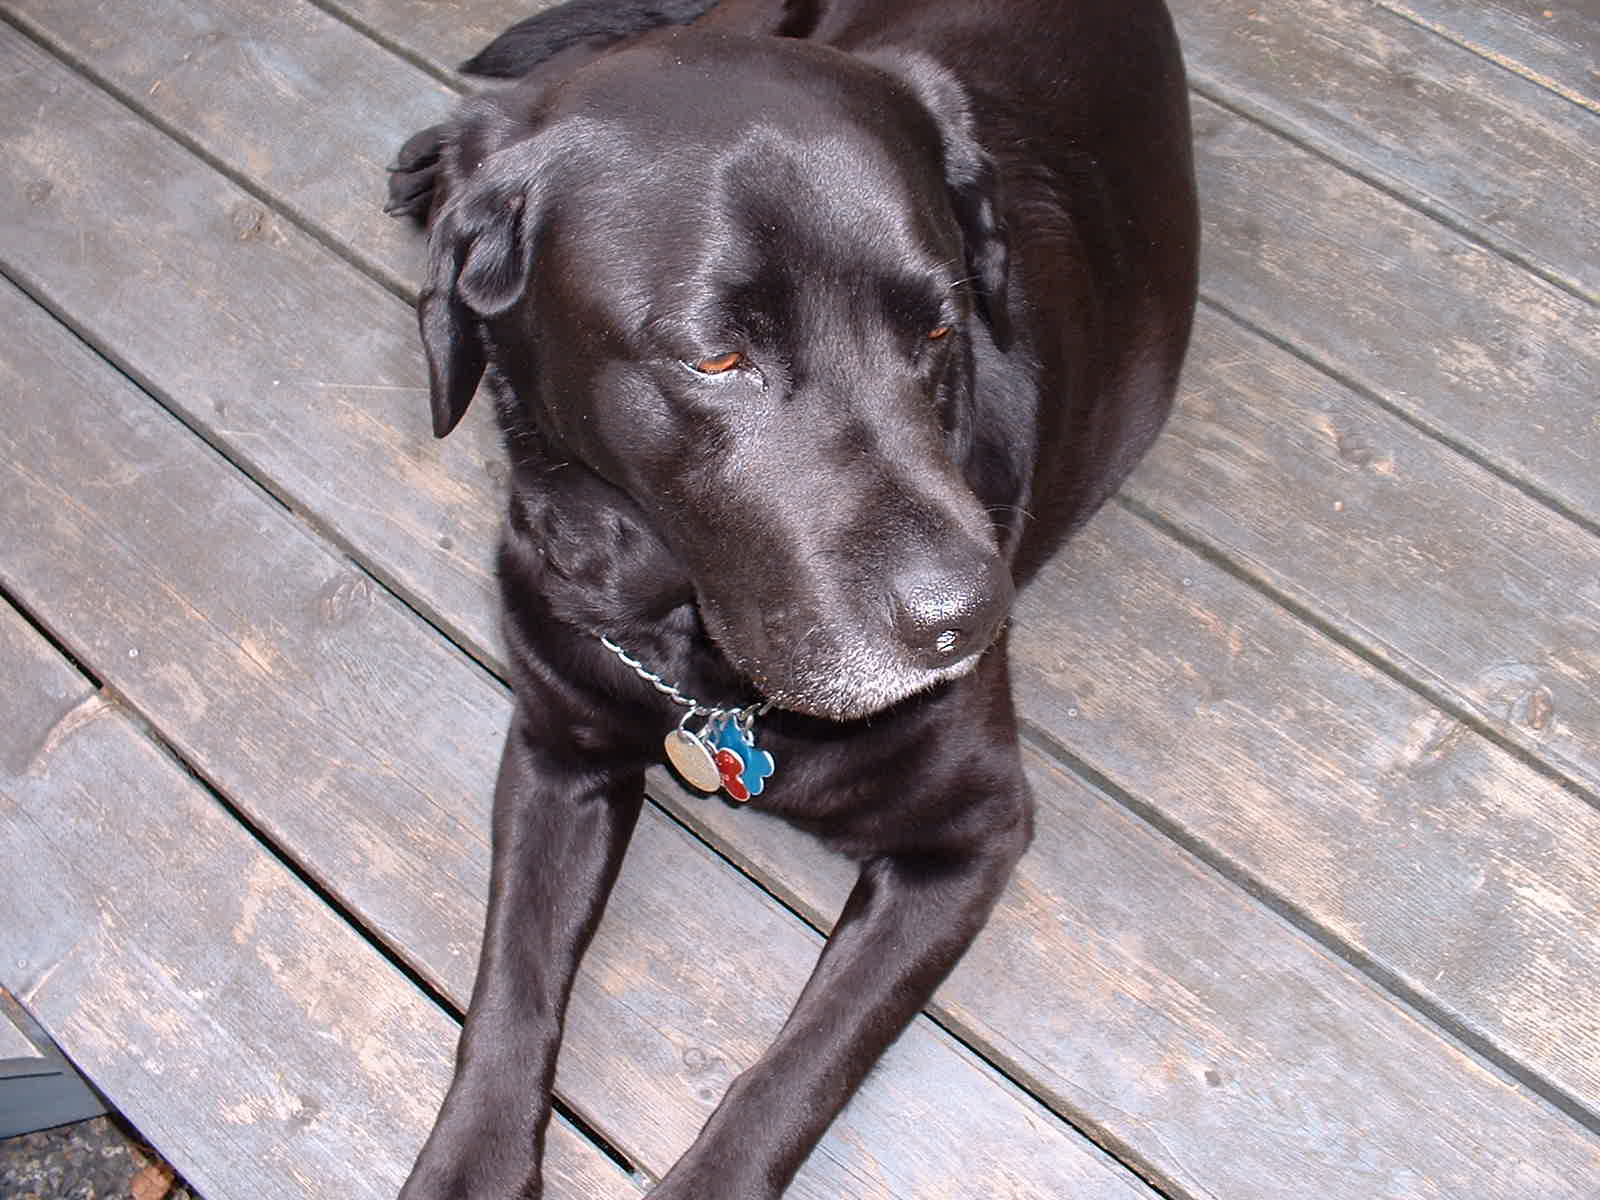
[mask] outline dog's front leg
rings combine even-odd
[[[738,1077],[693,1145],[649,1195],[650,1200],[775,1200],[878,1057],[924,1005],[985,922],[1031,834],[1030,804],[1018,771],[1017,793],[1002,805],[982,850],[961,854],[883,856],[867,862],[810,980],[776,1041],[755,1065]]]
[[[561,1030],[574,973],[599,920],[642,806],[643,772],[632,770],[606,772],[583,766],[548,736],[519,703],[508,734],[495,793],[488,916],[476,979],[458,1051],[454,1078],[437,1121],[401,1194],[401,1200],[530,1200],[540,1195],[540,1163]]]

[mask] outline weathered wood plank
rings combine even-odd
[[[143,5],[137,26],[131,29],[126,10],[94,0],[7,0],[5,7],[25,28],[231,170],[272,193],[273,203],[338,245],[393,289],[410,288],[422,261],[422,241],[408,224],[383,216],[385,169],[397,150],[396,131],[419,129],[442,118],[458,97],[456,92],[377,49],[366,37],[309,3],[263,5],[246,0],[168,1]],[[238,230],[242,240],[252,232],[246,222]]]
[[[1026,715],[1167,822],[1399,979],[1414,993],[1585,1107],[1600,1115],[1600,1033],[1590,999],[1600,981],[1600,813],[1356,658],[1342,652],[1210,564],[1166,541],[1126,513],[1110,510],[1023,595],[1015,628],[1018,686]]]
[[[1600,790],[1600,540],[1285,353],[1212,312],[1201,312],[1183,394],[1168,430],[1127,487],[1127,494],[1269,583],[1449,700],[1479,716],[1593,796]]]
[[[446,6],[434,0],[328,0],[322,5],[356,27],[372,32],[378,39],[437,72],[454,75],[455,68],[516,20],[553,6],[561,0],[516,0],[509,5],[499,0],[454,0]]]
[[[304,544],[266,578],[322,577],[303,597],[287,586],[256,601],[220,577],[212,584],[215,676],[198,669],[200,630],[181,626],[168,635],[175,659],[122,684],[229,793],[283,805],[283,813],[256,814],[275,836],[316,850],[306,856],[323,883],[365,914],[417,968],[461,1002],[467,993],[486,885],[487,803],[508,708],[503,692],[487,680],[466,678],[449,650],[435,646],[420,664],[412,626],[350,566]],[[342,526],[375,546],[393,543],[393,525],[460,519],[406,508],[407,476],[416,479],[415,444],[383,443],[404,425],[371,416],[393,393],[358,387],[337,411],[332,438],[306,437],[304,426],[321,403],[315,388],[275,388],[285,353],[328,359],[347,381],[384,380],[382,367],[360,368],[345,342],[371,350],[380,333],[414,379],[420,367],[411,321],[401,305],[269,218],[265,235],[239,245],[228,235],[228,216],[243,199],[186,155],[12,38],[5,44],[19,59],[5,77],[34,85],[18,107],[50,103],[63,124],[40,129],[14,159],[24,180],[63,182],[46,196],[102,254],[87,263],[69,245],[61,257],[34,259],[52,274],[52,298],[64,309],[86,315],[136,373],[164,381],[169,402],[193,410],[230,405],[208,432],[239,455],[337,505]],[[602,1000],[592,1027],[605,1030],[590,1071],[598,1082],[633,1060],[673,1064],[676,1043],[642,1017],[607,1012]],[[666,1077],[642,1146],[610,1129],[627,1151],[662,1162],[707,1113],[705,1099],[673,1073]],[[86,646],[90,658],[148,667],[153,658],[128,659],[128,642],[173,625],[159,588],[144,612],[123,612],[133,599],[96,587],[84,595],[111,608],[95,622],[118,644]],[[332,655],[301,684],[316,701],[306,712],[272,690],[283,667],[278,611],[296,612]],[[420,537],[422,560],[450,580],[444,598],[474,614],[481,645],[495,622],[486,576],[466,573],[429,532]],[[472,552],[487,559],[495,528],[486,487],[430,473],[424,505],[462,508],[478,525]],[[154,196],[136,190],[111,209],[96,202],[120,158],[118,147],[161,182]],[[175,515],[197,544],[246,545],[252,510],[223,535],[225,513]],[[207,742],[207,729],[254,729],[269,702],[277,723],[269,738]],[[78,564],[71,553],[37,555],[41,566],[70,572],[44,591],[70,596]],[[719,987],[704,1013],[737,1026],[739,987]],[[103,211],[120,211],[141,224],[139,239],[105,237]],[[464,464],[484,477],[491,436],[463,442]],[[390,777],[431,742],[437,750],[418,782]],[[620,1112],[652,1093],[641,1083],[628,1098],[597,1083],[595,1091]],[[113,291],[104,310],[96,299],[99,274],[144,285]],[[234,673],[264,658],[269,663],[240,694]],[[363,714],[374,701],[389,706],[341,737],[350,714]],[[115,506],[116,489],[90,488],[84,502]],[[140,472],[120,462],[109,469],[111,481],[136,481]],[[590,992],[584,984],[575,1001],[574,1024],[581,1028]],[[564,1057],[563,1067],[582,1077],[585,1050]],[[86,511],[59,530],[70,547]],[[396,478],[372,487],[362,463]],[[665,932],[650,958],[671,957],[670,932]],[[98,133],[87,145],[63,136],[71,128]],[[70,633],[83,638],[91,622],[75,612]],[[208,587],[190,571],[183,589]],[[252,317],[246,331],[233,327],[239,313]],[[48,249],[25,233],[21,246]],[[470,485],[476,503],[459,502]]]
[[[1600,1141],[1474,1061],[1359,975],[1173,846],[1143,822],[1031,750],[1024,755],[1040,809],[1036,841],[990,925],[939,993],[937,1008],[944,1022],[1016,1067],[1020,1078],[1118,1150],[1130,1150],[1161,1185],[1181,1195],[1267,1200],[1292,1196],[1588,1197],[1600,1169]],[[837,914],[837,872],[803,836],[764,819],[741,837],[752,867],[784,881],[781,895],[825,926]],[[720,838],[749,816],[683,797],[684,816]]]
[[[0,104],[17,116],[0,169],[0,197],[9,218],[0,235],[0,255],[10,276],[41,292],[118,365],[152,389],[287,503],[347,543],[388,548],[376,570],[445,629],[494,655],[499,638],[492,560],[501,518],[493,495],[505,469],[489,405],[477,406],[446,442],[427,438],[425,371],[413,316],[382,287],[337,261],[323,248],[8,28],[0,31]]]
[[[0,359],[0,389],[13,399],[14,424],[0,432],[0,579],[288,853],[459,1004],[466,998],[488,876],[483,843],[497,747],[510,709],[502,690],[388,598],[364,588],[349,566],[200,443],[6,286],[0,308],[12,336]],[[777,1030],[816,956],[818,939],[653,811],[644,821],[576,990],[557,1086],[616,1146],[660,1174],[698,1130],[731,1074],[752,1063]],[[1058,1179],[1108,1195],[1136,1197],[1142,1189],[1061,1123],[923,1021],[911,1031],[805,1168],[794,1195],[884,1197],[980,1191],[997,1180],[1024,1194],[1046,1194]],[[975,1120],[987,1130],[982,1144],[965,1143],[960,1131]]]
[[[0,857],[14,868],[0,873],[0,973],[102,1092],[174,1161],[208,1200],[394,1196],[447,1082],[457,1026],[268,854],[190,778],[7,606],[0,608],[0,801]],[[552,1196],[621,1200],[639,1192],[604,1156],[562,1124],[551,1133]]]
[[[1459,656],[1452,667],[1448,654],[1457,648],[1451,643],[1441,647],[1424,646],[1413,636],[1418,671],[1454,688],[1463,703],[1486,708],[1492,713],[1506,704],[1517,736],[1545,735],[1543,730],[1515,729],[1516,715],[1521,712],[1524,726],[1549,720],[1539,688],[1546,685],[1533,682],[1519,695],[1516,689],[1523,681],[1518,671],[1503,679],[1504,671],[1493,665],[1486,667],[1480,656],[1464,663]],[[1335,182],[1349,179],[1264,133],[1208,106],[1202,106],[1202,132],[1205,145],[1205,121],[1210,119],[1234,126],[1215,135],[1214,142],[1227,141],[1232,152],[1217,156],[1221,162],[1245,164],[1237,168],[1244,190],[1293,168],[1312,169]],[[1546,299],[1554,301],[1565,323],[1553,322],[1557,331],[1553,341],[1569,340],[1560,335],[1571,332],[1570,343],[1578,345],[1594,341],[1577,328],[1578,314],[1573,308],[1578,303],[1506,266],[1497,259],[1462,243],[1456,246],[1446,245],[1440,257],[1454,257],[1456,253],[1466,253],[1480,274],[1465,276],[1470,284],[1487,295],[1508,294],[1513,305],[1527,301],[1527,294],[1517,292],[1514,286],[1519,280],[1543,293]],[[1566,732],[1566,746],[1554,745],[1555,754],[1578,757],[1569,760],[1568,769],[1589,770],[1582,755],[1588,743],[1574,733],[1583,729],[1582,717],[1592,699],[1592,690],[1585,682],[1585,671],[1563,668],[1557,673],[1563,686],[1572,693],[1572,701],[1564,699],[1556,712],[1573,713],[1573,720],[1559,720],[1547,740],[1556,744]],[[1259,478],[1231,485],[1243,491],[1237,495],[1222,486],[1225,480],[1219,477],[1210,481],[1217,486],[1213,501],[1219,509],[1237,505],[1242,508],[1261,507],[1261,496],[1251,496],[1262,486]],[[1548,385],[1550,376],[1529,370],[1513,379],[1504,375],[1493,378],[1483,397],[1482,411],[1490,413],[1489,395],[1500,389],[1531,394],[1542,385]],[[1537,523],[1537,514],[1507,495],[1501,495],[1498,502],[1509,506],[1505,512],[1495,512],[1493,505],[1481,511],[1499,527],[1515,529]],[[1350,553],[1342,518],[1332,514],[1331,503],[1326,513],[1304,513],[1323,518],[1327,544],[1334,555]],[[1540,648],[1540,638],[1560,622],[1538,621],[1537,627],[1513,662],[1543,657],[1547,652]],[[1554,562],[1564,548],[1587,554],[1583,541],[1569,536],[1564,539],[1538,538],[1549,548],[1544,557],[1547,563]],[[1552,441],[1559,448],[1582,447],[1587,429],[1577,427],[1565,429]],[[1578,393],[1591,365],[1580,358],[1563,378],[1574,395]],[[1363,578],[1380,578],[1391,569],[1386,559],[1378,554],[1358,573]],[[1428,236],[1428,223],[1410,216],[1411,226],[1403,226],[1397,241]],[[1539,618],[1536,604],[1505,610],[1507,628],[1518,627],[1517,617]],[[1587,454],[1575,455],[1570,469],[1575,478],[1581,470],[1583,479],[1592,488],[1593,473],[1587,467]],[[1441,294],[1461,285],[1461,277],[1445,274],[1437,276],[1432,286]],[[1376,643],[1377,647],[1392,646],[1403,640],[1397,632],[1384,630],[1385,637]],[[1360,271],[1345,274],[1344,292],[1353,288]],[[1575,638],[1571,641],[1580,666],[1584,642]],[[1376,199],[1370,189],[1359,187],[1361,201],[1369,203]],[[1462,469],[1435,455],[1440,464],[1438,470]],[[424,603],[436,607],[445,607],[437,598],[424,595]],[[1307,256],[1310,261],[1337,259],[1337,254]],[[1352,336],[1348,353],[1355,358],[1358,339]],[[1298,386],[1319,386],[1313,379],[1309,385],[1303,376],[1295,378]],[[1354,632],[1361,636],[1369,636],[1364,620]],[[1405,597],[1392,598],[1391,608],[1399,608]],[[1204,367],[1205,352],[1202,346],[1196,360]],[[1433,305],[1420,305],[1418,311],[1433,312]],[[1243,280],[1247,270],[1241,264],[1236,273]],[[1263,162],[1251,173],[1250,165],[1260,158]],[[1392,358],[1402,361],[1398,345]],[[1235,172],[1218,169],[1218,177]],[[1377,315],[1374,309],[1373,324],[1382,324]],[[1482,589],[1473,588],[1465,594],[1474,595]],[[1324,288],[1312,288],[1313,294],[1321,294]],[[1344,453],[1356,453],[1347,443]],[[1592,413],[1586,418],[1589,425],[1595,420]],[[1420,446],[1417,453],[1433,453]],[[1407,215],[1395,204],[1400,216]],[[1563,613],[1582,610],[1562,609]]]
[[[1446,36],[1508,70],[1512,70],[1592,110],[1600,113],[1600,9],[1587,0],[1379,0],[1382,6]]]
[[[1591,113],[1366,0],[1299,0],[1291,5],[1265,5],[1252,0],[1172,0],[1192,79],[1203,91],[1285,130],[1321,152],[1430,208],[1593,301],[1600,298],[1600,157],[1594,154],[1596,123]]]
[[[1600,457],[1600,317],[1593,308],[1270,132],[1202,99],[1194,104],[1198,172],[1204,201],[1203,276],[1205,295],[1407,415],[1590,522],[1600,526],[1600,483],[1591,465]],[[1565,205],[1574,185],[1556,182],[1544,195],[1553,206]]]
[[[1317,352],[1405,404],[1415,396],[1419,419],[1443,422],[1448,436],[1474,436],[1479,450],[1575,501],[1578,508],[1600,519],[1600,487],[1589,464],[1600,451],[1600,417],[1584,399],[1600,390],[1600,337],[1587,307],[1409,211],[1283,141],[1203,101],[1197,112],[1203,178],[1220,196],[1208,233],[1208,279],[1247,316],[1270,326],[1285,314],[1301,313],[1301,327],[1281,332],[1292,338],[1322,337]],[[1480,663],[1454,675],[1422,660],[1417,670],[1444,676],[1464,697],[1484,704]],[[1326,201],[1312,208],[1353,214],[1329,235],[1325,219],[1306,219],[1307,205],[1288,198],[1317,194]],[[92,27],[75,42],[75,53],[88,53],[111,35]],[[1260,496],[1254,480],[1239,497],[1222,488],[1216,494],[1224,507]],[[164,42],[162,52],[125,50],[122,56],[138,63],[172,55]],[[1434,370],[1418,369],[1417,344],[1433,346]],[[1464,293],[1478,298],[1478,313],[1445,302]],[[240,43],[253,44],[268,32],[246,24]],[[1355,219],[1371,232],[1363,244],[1353,240]],[[364,80],[383,75],[369,64],[354,74]],[[94,66],[126,75],[117,58]],[[1505,685],[1496,680],[1488,704],[1498,705]],[[1381,559],[1372,571],[1351,573],[1380,578],[1388,563]],[[89,19],[97,10],[63,12],[63,18]],[[1337,521],[1327,530],[1342,539],[1348,522]],[[330,211],[330,233],[343,218]],[[143,81],[135,74],[123,80],[130,87]],[[232,20],[249,21],[248,13],[230,13]],[[1384,219],[1366,217],[1375,205]],[[341,64],[354,56],[341,48]],[[1512,627],[1515,619],[1488,622]],[[274,185],[270,172],[258,182]],[[1327,512],[1309,514],[1326,523]]]

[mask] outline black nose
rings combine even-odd
[[[989,555],[981,563],[953,568],[947,564],[932,561],[907,569],[896,578],[892,592],[896,633],[921,665],[932,668],[950,665],[989,645],[1005,618],[1014,595],[1009,571],[998,557]]]

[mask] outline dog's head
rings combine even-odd
[[[554,87],[523,87],[469,103],[445,140],[420,322],[430,368],[435,433],[454,427],[491,361],[515,397],[506,424],[524,423],[627,495],[689,573],[704,626],[729,660],[774,702],[798,711],[842,719],[865,715],[970,668],[994,638],[1011,600],[1011,576],[989,515],[973,488],[973,341],[1006,342],[1006,245],[993,194],[993,169],[974,139],[960,86],[928,59],[860,59],[811,44],[678,30],[599,58]]]

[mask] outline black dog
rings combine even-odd
[[[667,752],[690,781],[780,814],[861,863],[860,878],[806,990],[772,1048],[733,1084],[697,1141],[651,1194],[656,1200],[777,1198],[871,1064],[926,1001],[982,925],[1030,836],[1031,803],[1018,756],[1002,629],[1014,586],[1111,494],[1160,429],[1174,390],[1195,304],[1197,232],[1183,67],[1161,0],[580,0],[513,26],[464,69],[521,79],[408,142],[391,181],[391,210],[431,219],[431,263],[419,307],[436,435],[447,434],[486,379],[514,466],[500,568],[516,703],[496,790],[488,928],[451,1091],[403,1194],[406,1198],[538,1196],[543,1130],[568,991],[640,812],[644,769]]]

